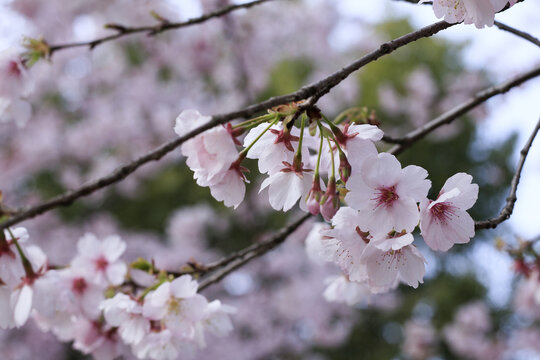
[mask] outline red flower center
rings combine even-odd
[[[395,201],[399,199],[399,195],[396,193],[396,189],[395,184],[394,186],[386,187],[380,187],[376,189],[376,196],[373,200],[377,201],[377,206],[391,207]]]
[[[452,217],[456,215],[455,213],[454,206],[453,206],[449,203],[445,202],[441,202],[434,205],[430,210],[431,215],[439,222],[443,224],[446,224]]]
[[[9,75],[16,77],[20,77],[22,74],[20,69],[19,66],[16,61],[10,61],[8,64],[7,71]]]
[[[87,287],[87,283],[85,279],[80,277],[78,278],[73,279],[72,285],[72,289],[76,294],[81,295],[84,293]]]
[[[108,264],[109,264],[107,259],[103,256],[102,256],[95,260],[95,265],[97,270],[102,271],[103,271],[107,268]]]

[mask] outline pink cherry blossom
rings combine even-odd
[[[353,174],[347,184],[349,191],[345,198],[348,205],[359,211],[362,216],[361,228],[366,231],[381,232],[385,233],[393,230],[411,232],[419,222],[419,212],[416,204],[426,197],[431,184],[427,178],[427,171],[419,166],[410,165],[402,169],[400,163],[392,154],[382,153],[375,157],[371,157],[365,160],[361,172]]]
[[[243,200],[245,193],[245,188],[243,170],[238,162],[239,156],[233,136],[223,125],[208,130],[182,144],[181,149],[183,155],[187,157],[186,163],[194,172],[194,176],[199,186],[209,186],[213,197],[220,201],[224,201],[224,205],[237,207]],[[210,117],[201,115],[197,110],[184,110],[176,119],[175,131],[179,136],[183,136],[209,121]]]
[[[86,354],[92,354],[94,359],[99,360],[113,360],[118,358],[122,353],[122,344],[119,340],[115,329],[110,329],[106,328],[97,322],[82,318],[77,320],[76,326],[74,328],[74,342],[73,347],[78,350]]]
[[[478,195],[478,185],[472,182],[472,176],[464,173],[457,173],[448,179],[445,183],[436,201],[432,201],[427,199],[422,200],[420,207],[420,227],[422,236],[430,248],[437,251],[447,251],[456,243],[461,244],[469,242],[470,238],[474,236],[474,221],[466,211],[473,206],[477,199]]]
[[[200,186],[208,186],[216,183],[220,181],[233,162],[237,159],[238,155],[235,144],[232,137],[223,126],[219,126],[206,131],[182,144],[181,149],[183,155],[187,157],[186,163],[194,173],[194,177]],[[201,115],[197,110],[184,110],[176,119],[175,133],[179,136],[184,136],[192,130],[208,122],[210,117]]]
[[[375,293],[383,292],[395,287],[401,281],[415,288],[422,282],[425,271],[425,259],[416,248],[414,245],[408,245],[403,247],[398,250],[392,250],[384,251],[378,248],[374,243],[370,243],[364,251],[360,259],[366,266],[367,280],[371,291]]]
[[[126,244],[117,236],[106,236],[103,240],[99,240],[95,235],[88,233],[78,240],[78,254],[72,262],[72,267],[81,269],[82,271],[92,275],[96,283],[104,286],[111,285],[121,285],[127,272],[127,267],[125,263],[119,260],[120,256],[125,252]]]
[[[5,98],[9,100],[28,95],[32,88],[33,87],[26,67],[22,62],[20,57],[14,49],[9,49],[0,52],[0,98]]]

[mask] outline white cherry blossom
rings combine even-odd
[[[123,341],[127,344],[136,344],[140,342],[144,336],[148,334],[150,330],[150,321],[142,316],[142,306],[126,294],[121,293],[117,293],[113,298],[102,301],[99,308],[103,310],[104,318],[108,324],[114,327],[118,327],[118,332]]]
[[[435,15],[439,18],[444,18],[444,20],[450,23],[454,23],[463,21],[466,24],[474,24],[478,28],[482,28],[485,26],[493,26],[495,14],[504,8],[509,2],[508,0],[435,0],[433,3],[433,8]],[[509,5],[514,5],[517,0],[511,0]]]
[[[248,151],[247,157],[251,159],[258,159],[258,165],[260,173],[267,173],[271,174],[279,171],[282,167],[283,160],[292,164],[295,149],[297,148],[297,143],[299,139],[299,129],[293,127],[290,131],[284,130],[282,124],[275,124],[270,127]],[[256,138],[262,134],[269,125],[268,123],[263,123],[250,130],[244,139],[244,147],[248,147]]]
[[[162,322],[166,328],[172,332],[174,336],[180,339],[193,339],[195,335],[195,322],[203,320],[208,302],[204,296],[197,294],[197,290],[198,284],[188,275],[184,275],[170,282],[165,282],[158,287],[155,291],[151,291],[145,298],[143,309],[143,315],[152,320],[157,320]]]
[[[363,302],[368,302],[372,294],[371,293],[368,286],[364,283],[360,282],[353,282],[349,280],[344,276],[338,276],[338,277],[326,279],[327,286],[323,294],[325,299],[330,302],[343,302],[350,306]]]
[[[124,280],[127,270],[126,264],[119,259],[126,249],[126,244],[117,236],[106,236],[103,240],[99,240],[95,235],[88,233],[78,240],[78,254],[72,262],[72,267],[81,269],[81,271],[92,275],[95,282],[104,286],[111,285],[120,285]]]
[[[275,172],[265,179],[261,185],[260,192],[268,186],[269,201],[272,207],[276,210],[288,211],[294,206],[299,199],[304,199],[311,187],[313,176],[309,172],[303,171],[298,171],[292,168],[291,164],[287,164],[282,170],[283,171]],[[305,201],[300,201],[301,207],[305,208],[306,206]]]
[[[329,238],[323,239],[323,243],[326,249],[324,253],[333,252],[333,261],[340,266],[351,281],[361,282],[367,280],[367,275],[364,263],[361,261],[361,257],[367,245],[370,241],[371,236],[367,233],[361,230],[359,225],[362,220],[358,212],[350,207],[342,207],[332,219],[333,228],[328,230],[321,230],[321,234]]]

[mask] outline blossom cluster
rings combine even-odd
[[[187,158],[186,163],[194,172],[198,185],[209,186],[213,196],[228,206],[239,206],[245,194],[246,170],[240,165],[245,158],[257,159],[260,172],[268,175],[261,184],[260,191],[268,188],[269,202],[274,209],[288,211],[300,200],[300,208],[315,215],[320,213],[332,226],[328,228],[315,227],[308,239],[308,249],[313,257],[336,263],[342,270],[344,275],[330,283],[325,296],[330,299],[354,303],[369,294],[389,291],[401,283],[416,287],[422,282],[425,271],[425,260],[414,244],[413,232],[418,225],[424,241],[434,251],[447,251],[455,244],[467,243],[474,234],[474,221],[467,212],[478,199],[478,187],[467,173],[457,173],[448,179],[434,201],[427,198],[431,185],[426,169],[413,165],[403,167],[395,156],[386,152],[378,153],[375,142],[383,138],[383,132],[374,124],[359,124],[349,117],[339,117],[331,122],[315,107],[303,109],[301,104],[289,104],[272,110],[267,114],[233,126],[222,126],[206,131],[183,144],[182,152]],[[193,110],[186,110],[179,115],[175,130],[181,136],[211,119]],[[237,151],[238,136],[248,130],[243,140],[244,149]]]
[[[109,236],[101,240],[88,232],[77,242],[78,253],[67,268],[49,266],[45,255],[37,246],[28,244],[28,232],[23,228],[17,228],[4,234],[0,254],[0,303],[2,307],[0,314],[0,327],[4,329],[23,326],[31,315],[42,331],[50,331],[61,341],[73,341],[73,347],[98,359],[114,359],[132,352],[138,359],[176,359],[182,354],[192,353],[198,348],[205,347],[205,333],[209,332],[217,336],[227,335],[233,328],[229,316],[235,309],[216,300],[210,302],[203,296],[197,293],[198,283],[189,275],[182,275],[175,278],[165,273],[146,272],[140,269],[143,260],[130,267],[120,259],[127,246],[118,236]]]
[[[464,22],[466,24],[474,24],[478,28],[482,28],[485,26],[493,26],[495,14],[503,9],[506,5],[513,6],[518,0],[435,0],[433,3],[433,11],[438,18],[444,18],[445,21],[452,23]],[[428,1],[424,0],[421,3]]]

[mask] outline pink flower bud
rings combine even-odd
[[[334,216],[340,208],[340,201],[336,191],[335,179],[332,177],[329,181],[327,190],[320,204],[320,210],[325,220],[330,221]]]
[[[350,164],[346,156],[343,152],[340,152],[339,156],[340,160],[339,171],[340,177],[343,182],[346,183],[349,178],[351,174],[352,169]]]
[[[320,201],[323,194],[322,190],[320,186],[320,179],[317,173],[314,177],[312,187],[310,190],[306,201],[308,210],[312,215],[317,215],[320,211]]]

